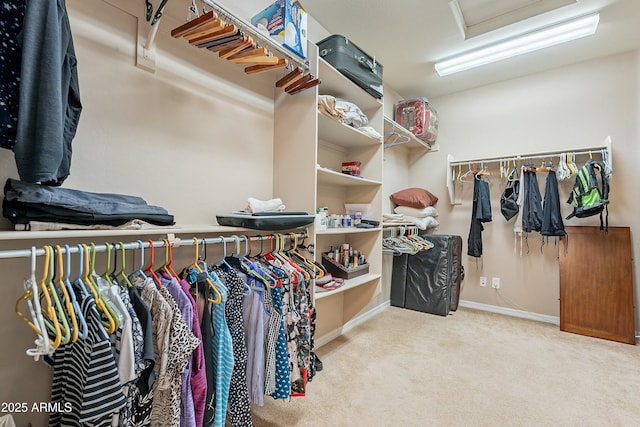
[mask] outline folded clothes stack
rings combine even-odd
[[[159,226],[174,225],[174,218],[164,208],[147,204],[145,200],[137,196],[109,193],[96,193],[24,182],[8,178],[4,187],[3,216],[15,224],[28,224],[33,221],[55,223],[85,225],[98,225],[120,226],[135,220],[139,220]]]

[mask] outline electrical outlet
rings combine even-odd
[[[483,276],[481,277],[480,278],[480,286],[482,287],[486,287],[487,285],[487,278]]]
[[[492,280],[492,288],[497,289],[501,288],[500,287],[500,278],[498,277],[493,277]]]

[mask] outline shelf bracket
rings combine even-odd
[[[138,67],[148,72],[155,73],[156,69],[156,58],[157,56],[155,40],[160,22],[160,19],[154,24],[156,25],[147,24],[143,18],[138,18],[137,27],[136,65]]]

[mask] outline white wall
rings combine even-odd
[[[425,187],[441,197],[438,206],[440,227],[436,232],[461,235],[465,243],[463,260],[467,272],[461,299],[559,317],[559,297],[558,246],[553,242],[541,249],[541,240],[537,232],[528,237],[529,252],[521,256],[514,254],[513,222],[506,223],[499,210],[499,197],[504,187],[497,176],[491,177],[493,222],[486,224],[483,234],[484,254],[480,261],[466,255],[466,244],[471,216],[472,184],[463,184],[462,205],[452,206],[448,203],[445,181],[447,153],[459,159],[468,159],[599,146],[609,134],[612,138],[614,174],[611,179],[609,226],[630,226],[634,252],[639,254],[640,202],[634,180],[640,158],[639,146],[640,54],[634,51],[470,90],[431,100],[440,116],[439,151],[421,158],[411,170],[410,179],[412,185]],[[501,291],[478,287],[479,276],[501,277]],[[572,180],[560,184],[560,198],[564,216],[570,212],[570,206],[564,203],[573,184]],[[564,225],[599,225],[599,219],[595,218],[566,220]],[[637,286],[640,262],[637,258],[634,262],[634,281]],[[636,320],[640,300],[636,291]],[[539,178],[543,194],[545,176]]]
[[[182,224],[215,223],[215,214],[245,208],[247,197],[272,198],[273,148],[273,76],[246,76],[241,67],[218,59],[216,54],[189,46],[186,41],[170,38],[169,31],[185,19],[167,13],[162,20],[157,40],[157,70],[153,73],[135,67],[137,19],[133,14],[143,8],[132,6],[126,11],[97,0],[67,2],[78,62],[81,98],[83,105],[78,131],[73,143],[71,174],[63,186],[90,191],[132,194],[145,198],[149,203],[164,206]],[[12,151],[0,150],[0,180],[10,177],[17,178]]]

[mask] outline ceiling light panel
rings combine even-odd
[[[550,26],[512,38],[506,39],[490,45],[476,49],[436,63],[435,68],[439,75],[443,76],[466,70],[544,48],[556,45],[583,37],[594,34],[597,28],[600,14],[596,13]]]

